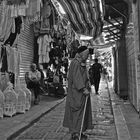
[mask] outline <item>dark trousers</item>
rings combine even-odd
[[[30,81],[27,85],[28,90],[29,89],[31,89],[35,92],[34,93],[35,100],[38,99],[39,94],[40,90],[40,86],[39,82],[34,82]]]
[[[96,77],[95,76],[94,81],[95,92],[98,93],[100,80],[100,77]]]

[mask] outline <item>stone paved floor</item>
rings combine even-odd
[[[86,132],[89,136],[88,140],[117,140],[117,136],[112,109],[110,102],[110,98],[107,86],[108,85],[104,82],[106,81],[101,81],[100,88],[100,95],[95,95],[94,92],[94,88],[92,88],[93,91],[91,95],[92,96],[91,101],[92,99],[92,108],[93,122],[94,128],[93,130],[89,130]],[[31,127],[25,131],[16,138],[13,140],[68,140],[70,139],[70,135],[68,131],[68,129],[63,127],[62,124],[64,113],[65,102],[64,102],[58,106],[53,110],[44,116],[37,122]]]

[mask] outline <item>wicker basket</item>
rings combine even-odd
[[[2,91],[0,89],[0,118],[4,118],[3,117],[4,112],[3,114],[4,105],[4,95]]]
[[[15,89],[16,94],[17,92],[18,98],[16,106],[16,112],[19,113],[25,113],[26,111],[26,94],[23,90],[18,88],[19,89]]]
[[[24,87],[22,87],[23,90],[26,94],[26,110],[29,110],[31,106],[32,93],[31,92],[28,88]]]
[[[9,116],[12,117],[15,113],[16,115],[16,110],[17,98],[17,94],[13,91],[15,90],[13,90],[7,89],[9,90],[5,90],[4,93],[5,100],[4,101],[4,108],[3,112],[5,116]]]

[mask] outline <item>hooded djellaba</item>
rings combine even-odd
[[[77,53],[75,56],[75,57],[70,64],[69,70],[68,73],[68,93],[66,99],[65,113],[64,117],[63,126],[69,128],[69,130],[71,134],[72,140],[78,140],[81,127],[82,120],[86,98],[88,96],[87,104],[86,108],[85,115],[82,132],[82,137],[86,137],[87,136],[83,133],[88,129],[92,129],[92,112],[91,108],[90,91],[90,87],[89,80],[87,72],[86,64],[86,60],[87,60],[90,53],[91,55],[93,51],[92,50],[87,48],[87,46],[82,46],[78,48]]]

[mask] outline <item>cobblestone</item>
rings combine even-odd
[[[103,81],[101,84],[101,94],[99,95],[92,94],[92,105],[93,123],[94,127],[93,130],[89,130],[86,132],[89,136],[88,140],[117,140],[116,128],[115,127],[114,118],[112,112],[111,107],[108,90],[107,91],[106,85]],[[62,125],[64,114],[65,102],[63,102],[53,110],[47,114],[42,117],[41,119],[28,129],[17,137],[15,140],[70,140],[70,135],[67,128],[64,128]]]

